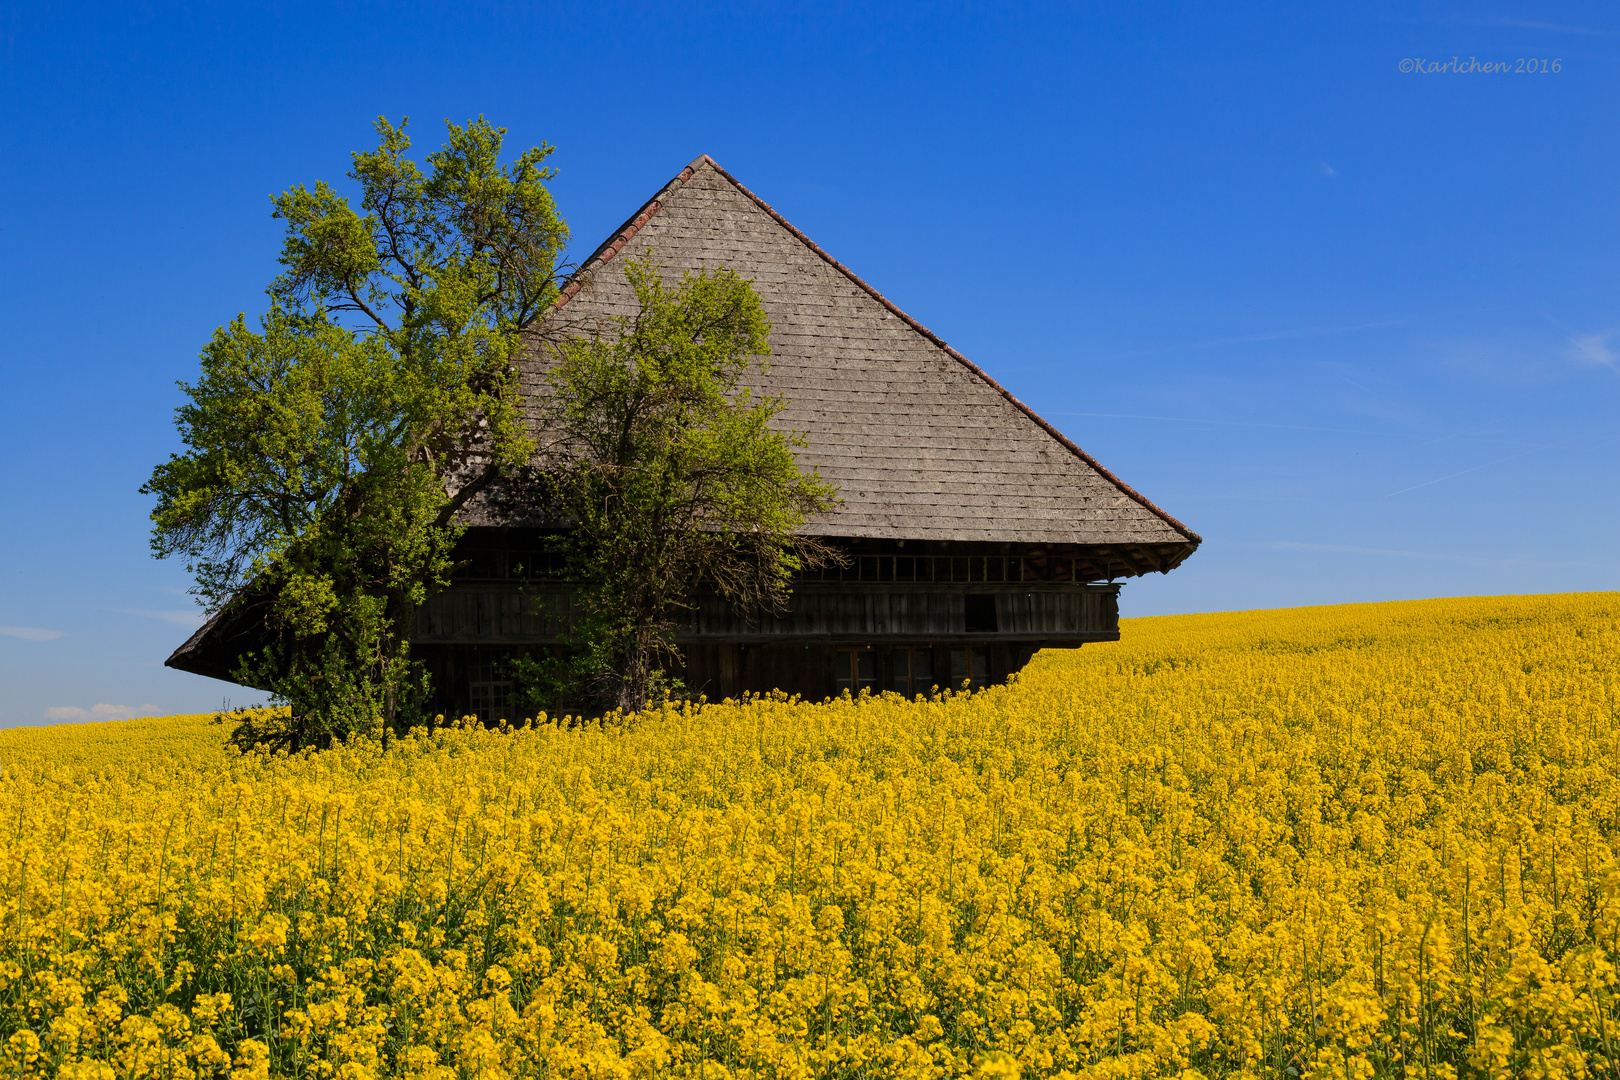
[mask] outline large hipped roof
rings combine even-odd
[[[535,418],[545,389],[545,334],[635,313],[635,299],[624,272],[625,259],[649,253],[671,279],[688,270],[729,268],[751,280],[772,323],[769,371],[749,378],[755,388],[787,399],[776,426],[806,433],[799,460],[839,486],[842,506],[811,522],[804,531],[829,537],[1054,543],[1154,548],[1153,569],[1169,569],[1200,543],[1197,535],[1120,480],[973,364],[841,265],[705,155],[690,164],[581,265],[536,337],[523,388]],[[477,523],[515,523],[486,503]]]

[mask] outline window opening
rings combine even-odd
[[[869,649],[839,650],[834,653],[836,689],[840,692],[848,690],[851,694],[857,694],[863,689],[875,692],[877,688],[876,655]]]
[[[971,594],[963,597],[964,609],[964,631],[968,633],[994,633],[998,631],[998,623],[995,596],[991,594]]]
[[[925,648],[912,649],[895,649],[890,651],[890,688],[895,692],[907,697],[930,693],[934,685],[932,650]]]
[[[963,682],[967,681],[973,690],[989,686],[989,650],[984,647],[965,647],[951,649],[951,689],[960,688]]]
[[[933,652],[929,649],[913,650],[913,694],[926,694],[931,691],[935,683],[933,667]]]
[[[469,698],[470,712],[483,722],[489,722],[505,719],[512,691],[512,683],[502,682],[471,683],[469,690]]]

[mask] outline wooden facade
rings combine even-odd
[[[842,547],[848,564],[796,583],[788,611],[751,622],[706,596],[679,635],[689,686],[714,698],[777,689],[816,699],[845,690],[925,692],[934,686],[983,685],[1016,673],[1037,649],[1117,640],[1119,579],[1174,569],[1198,547],[1199,537],[1115,476],[979,369],[841,265],[707,157],[701,157],[666,185],[584,262],[530,338],[520,380],[537,436],[554,343],[571,334],[609,332],[613,319],[636,311],[622,256],[651,255],[668,275],[726,266],[751,280],[772,323],[770,363],[751,370],[745,381],[756,391],[784,400],[776,425],[805,436],[799,462],[837,486],[842,505],[808,523],[804,531]],[[521,475],[493,485],[464,509],[463,569],[449,589],[429,599],[417,615],[412,650],[427,660],[444,709],[490,714],[504,708],[503,658],[557,646],[573,623],[573,593],[546,563],[544,532],[555,527]],[[228,620],[213,620],[171,657],[170,665],[218,677],[253,634]],[[545,471],[537,457],[528,475]]]
[[[1076,573],[1076,557],[1033,546],[935,543],[857,545],[846,566],[830,568],[796,584],[787,610],[748,620],[715,594],[702,595],[676,638],[685,659],[683,678],[691,690],[716,699],[779,689],[812,698],[865,689],[927,694],[936,688],[996,682],[1019,670],[1038,649],[1118,640],[1118,584],[1091,582]],[[473,529],[463,550],[468,568],[448,589],[429,598],[417,614],[412,651],[426,658],[438,684],[448,689],[438,704],[448,711],[501,702],[511,689],[501,674],[501,660],[514,652],[531,652],[561,645],[575,622],[575,594],[568,584],[532,570],[542,559],[522,543],[523,530]]]

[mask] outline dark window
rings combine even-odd
[[[994,633],[998,631],[998,622],[994,595],[982,594],[972,594],[964,597],[964,630],[968,633]]]
[[[896,580],[905,581],[914,580],[914,564],[916,560],[912,557],[901,556],[895,559],[896,569]]]
[[[959,689],[965,681],[975,690],[989,685],[989,650],[982,647],[955,648],[951,650],[951,689]]]
[[[862,690],[873,691],[877,690],[876,655],[869,649],[841,650],[834,653],[835,667],[835,683],[838,691],[848,691],[856,695]]]
[[[512,718],[506,716],[512,684],[504,681],[474,683],[470,685],[469,701],[471,713],[486,723]]]
[[[912,651],[912,666],[913,694],[924,694],[929,693],[934,685],[933,660],[932,649],[918,649]]]
[[[457,577],[477,579],[492,579],[504,576],[505,552],[486,549],[476,549],[467,553],[465,557],[466,565],[456,572]]]
[[[934,684],[932,656],[932,650],[925,648],[912,649],[894,649],[889,652],[890,675],[890,690],[903,696],[926,695],[932,691]]]

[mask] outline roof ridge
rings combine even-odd
[[[1126,495],[1185,536],[1196,548],[1203,538],[1127,484],[996,381],[989,374],[897,306],[827,252],[723,168],[708,154],[700,154],[645,204],[586,259],[564,285],[553,308],[561,307],[576,295],[593,272],[614,257],[703,165],[709,166],[804,245],[917,332],[976,375],[1063,446]]]
[[[585,282],[599,267],[612,259],[703,164],[707,163],[726,176],[707,154],[702,154],[673,178],[605,240],[569,277],[560,290],[560,295],[553,305],[554,309],[563,306],[579,292]]]

